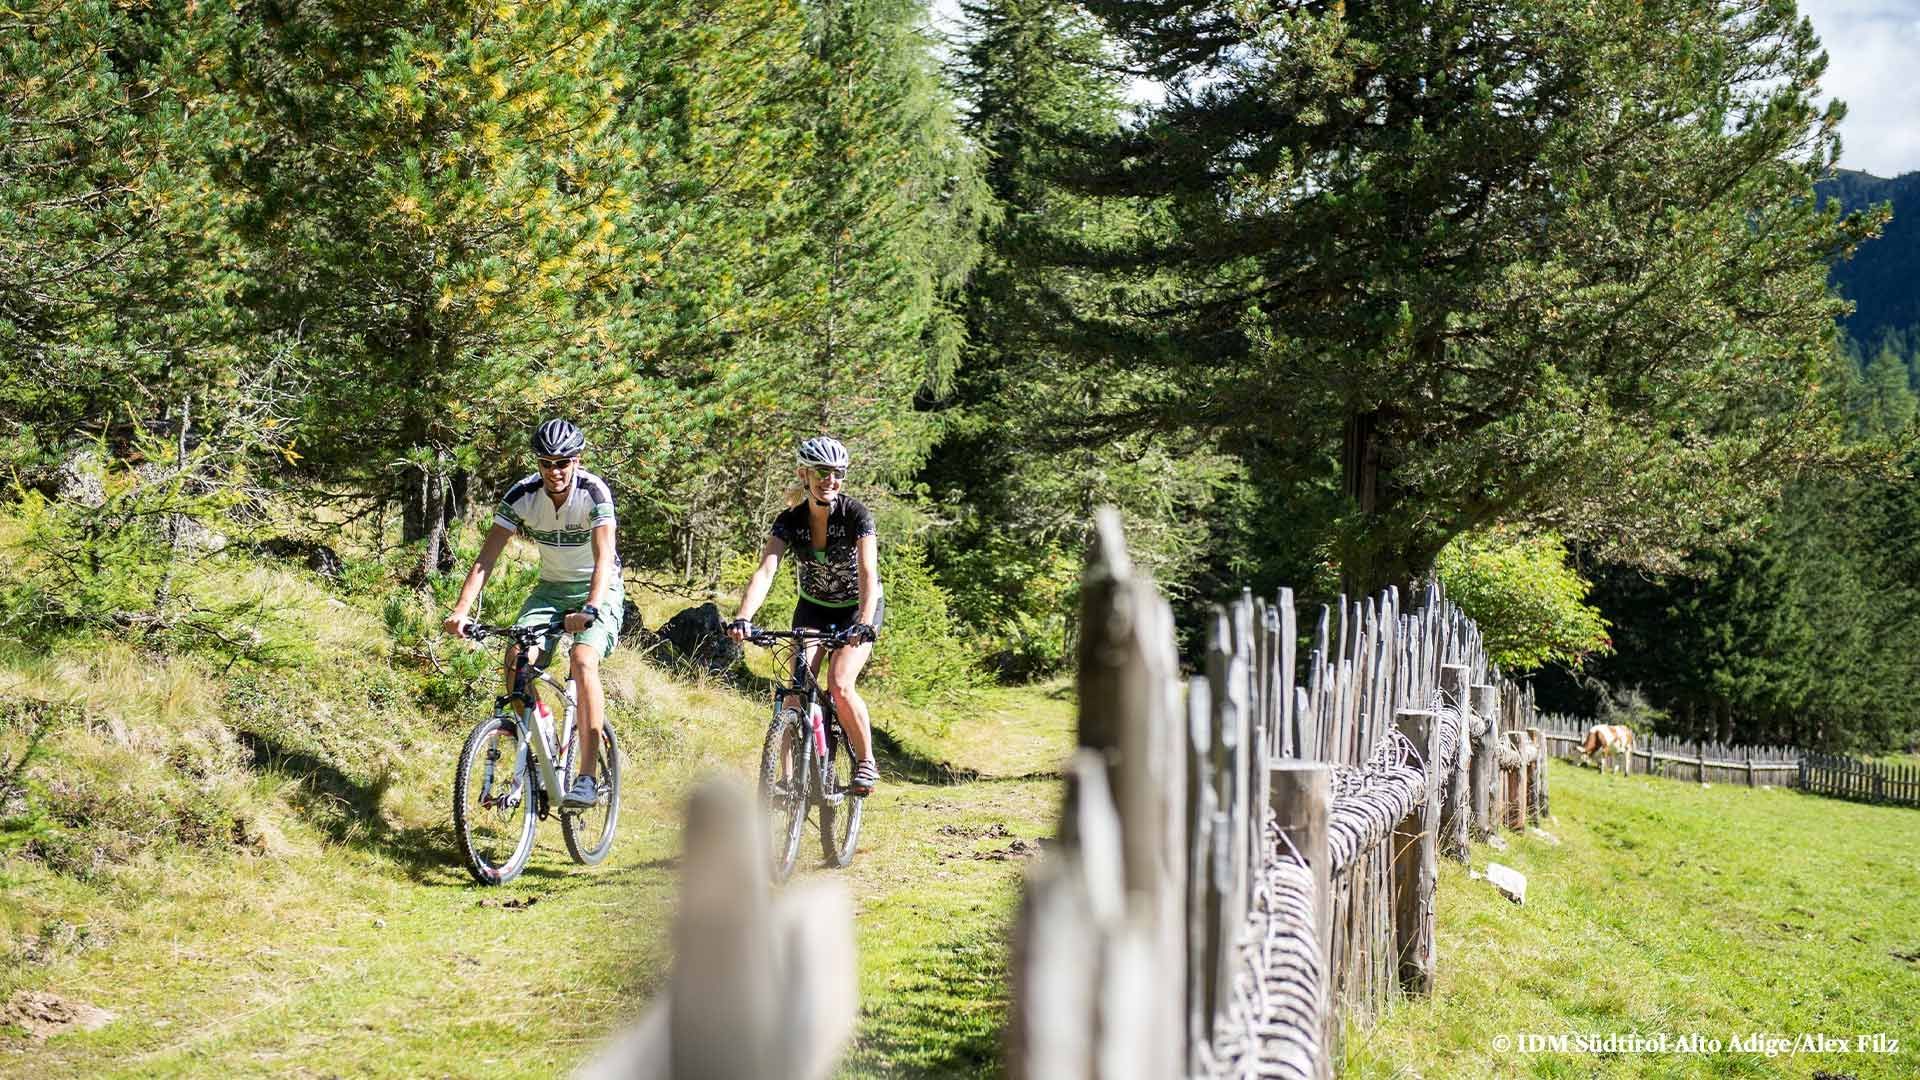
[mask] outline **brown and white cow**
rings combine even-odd
[[[1633,734],[1630,728],[1616,723],[1591,726],[1581,748],[1582,762],[1589,762],[1597,752],[1601,757],[1599,767],[1604,776],[1608,760],[1613,760],[1618,770],[1624,775],[1630,774],[1633,744]]]

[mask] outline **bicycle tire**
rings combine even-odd
[[[824,862],[831,868],[845,868],[853,861],[863,817],[864,797],[853,793],[849,787],[855,763],[849,743],[836,723],[829,726],[827,743],[828,755],[823,769],[820,806],[820,829]]]
[[[777,710],[764,742],[761,766],[760,793],[762,804],[769,817],[771,846],[771,878],[776,883],[785,881],[794,869],[806,821],[808,800],[808,778],[813,765],[813,747],[798,714],[790,709]]]
[[[568,852],[575,862],[584,865],[596,865],[605,859],[614,842],[620,805],[620,757],[617,739],[612,725],[603,718],[597,776],[602,794],[601,801],[586,809],[562,809],[561,830]],[[575,746],[570,744],[563,782],[570,783]]]
[[[477,725],[466,740],[457,763],[453,796],[453,811],[456,839],[469,873],[482,885],[498,885],[514,879],[524,869],[534,847],[536,824],[532,777],[520,770],[522,746],[518,727],[506,716],[493,716]],[[508,788],[503,794],[495,787],[504,777]]]

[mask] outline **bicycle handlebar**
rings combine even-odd
[[[513,626],[496,626],[478,623],[468,624],[466,631],[467,638],[477,643],[482,642],[489,637],[505,637],[523,648],[531,648],[547,637],[565,632],[563,615],[543,625]]]
[[[839,647],[848,645],[847,630],[820,630],[808,628],[784,631],[761,628],[750,628],[745,636],[746,640],[761,647],[771,647],[780,640],[790,640],[803,644],[817,642]]]

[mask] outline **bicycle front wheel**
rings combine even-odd
[[[613,844],[620,804],[620,757],[618,744],[612,725],[603,720],[594,776],[598,783],[599,799],[593,806],[577,810],[565,809],[561,815],[561,829],[569,854],[579,864],[594,865],[605,859]]]
[[[771,839],[771,877],[776,882],[786,881],[796,862],[806,819],[808,775],[813,765],[813,742],[806,736],[800,716],[793,710],[779,709],[769,728],[763,748],[760,785],[761,802],[769,816]]]
[[[824,861],[832,868],[846,868],[853,859],[861,826],[864,798],[851,792],[849,787],[855,762],[843,731],[836,724],[829,727],[827,744],[828,756],[824,766],[821,789],[820,823]]]
[[[455,774],[453,815],[457,841],[471,875],[481,884],[496,885],[513,879],[524,869],[534,845],[537,820],[532,811],[532,793],[518,727],[506,716],[494,716],[479,724],[466,739]]]

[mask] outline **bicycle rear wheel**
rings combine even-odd
[[[813,747],[795,710],[779,709],[767,733],[763,749],[760,786],[761,801],[769,816],[771,840],[771,876],[776,883],[786,880],[794,869],[806,820],[808,776],[813,766]]]
[[[855,761],[844,733],[836,722],[830,722],[827,739],[827,760],[824,767],[820,811],[821,840],[824,860],[830,867],[843,868],[850,864],[854,856],[862,821],[864,797],[853,793],[849,788]]]
[[[537,820],[532,811],[533,797],[518,727],[509,717],[494,715],[476,726],[465,742],[456,770],[453,815],[457,842],[471,875],[481,884],[498,885],[515,878],[524,868],[534,845]]]
[[[599,752],[594,775],[600,790],[599,799],[594,806],[576,810],[563,809],[561,816],[562,835],[570,855],[579,864],[594,865],[605,859],[614,841],[620,803],[620,758],[618,744],[612,725],[603,719]],[[566,776],[572,776],[572,758],[577,750],[570,746]]]

